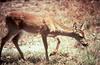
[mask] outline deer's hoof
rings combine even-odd
[[[89,46],[88,45],[88,42],[87,44],[81,44],[85,47]]]
[[[49,57],[50,56],[55,55],[58,53],[54,51],[55,52],[50,53]]]
[[[0,64],[4,63],[5,61],[0,59]]]

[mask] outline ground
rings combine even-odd
[[[100,16],[96,13],[100,13],[99,7],[97,8],[96,8],[99,4],[96,1],[92,0],[91,3],[93,3],[93,5],[97,5],[93,7],[95,8],[94,9],[91,8],[92,5],[90,3],[89,5],[90,2],[87,2],[88,0],[86,2],[81,2],[81,0],[77,1],[79,0],[64,2],[64,0],[37,0],[31,1],[31,0],[28,2],[24,2],[23,0],[21,1],[16,1],[10,2],[0,3],[0,15],[6,16],[9,12],[17,10],[18,11],[22,11],[31,13],[42,17],[46,16],[48,13],[56,19],[60,21],[65,26],[66,26],[70,28],[74,27],[72,26],[74,22],[78,22],[79,25],[84,22],[85,22],[86,25],[91,24],[91,22],[98,22],[98,26],[97,26],[92,29],[91,27],[88,31],[86,28],[85,32],[85,36],[89,45],[88,47],[78,46],[77,45],[78,42],[74,38],[66,36],[58,36],[60,39],[61,43],[57,54],[55,55],[49,56],[50,60],[49,63],[46,63],[45,60],[45,53],[43,43],[40,35],[28,33],[23,31],[23,34],[20,40],[19,41],[19,46],[24,54],[26,61],[22,60],[22,59],[19,54],[17,50],[11,41],[7,41],[9,42],[4,46],[2,54],[2,59],[6,62],[4,62],[0,65],[100,65],[100,29]],[[48,41],[49,49],[48,47],[49,55],[55,49],[57,41],[55,38],[48,37]],[[4,37],[7,33],[7,29],[5,26],[5,25],[4,21],[0,21],[0,39]],[[88,3],[88,5],[89,6],[85,5]],[[78,3],[82,3],[80,4]],[[94,11],[92,11],[93,9]],[[83,3],[83,6],[82,4]],[[89,10],[86,10],[87,9]],[[92,15],[91,13],[92,12]]]

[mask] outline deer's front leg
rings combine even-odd
[[[42,38],[44,45],[46,58],[46,61],[49,61],[48,52],[48,47],[47,38],[47,34],[43,33],[45,34],[42,34]]]
[[[50,52],[50,56],[57,54],[59,47],[60,43],[60,39],[57,37],[56,36],[57,42],[57,44],[55,49],[51,54]]]

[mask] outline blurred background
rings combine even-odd
[[[14,11],[19,11],[28,12],[35,15],[43,17],[47,15],[48,14],[58,21],[60,21],[61,24],[70,28],[72,28],[74,23],[76,22],[77,24],[77,26],[79,26],[84,23],[84,27],[83,27],[86,39],[89,44],[90,45],[86,48],[77,45],[78,41],[73,38],[65,36],[59,36],[61,42],[60,47],[57,54],[52,56],[49,56],[50,60],[50,62],[49,64],[45,64],[45,53],[43,43],[40,35],[27,33],[28,32],[24,32],[20,40],[19,41],[19,45],[27,61],[23,61],[20,56],[18,52],[12,42],[13,41],[8,41],[6,45],[4,46],[2,54],[2,59],[6,61],[0,65],[100,65],[100,0],[0,0],[0,39],[4,37],[6,35],[8,30],[7,29],[5,26],[5,24],[4,20],[2,20],[4,16],[6,16],[9,12]],[[55,49],[57,41],[56,39],[49,37],[48,36],[49,54]]]

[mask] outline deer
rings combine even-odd
[[[64,36],[69,36],[74,38],[80,42],[81,43],[80,39],[81,41],[84,37],[84,35],[82,31],[80,30],[82,32],[77,33],[72,31],[72,30],[65,29],[61,30],[56,28],[55,26],[58,25],[60,27],[54,20],[50,21],[49,22],[48,18],[42,18],[38,16],[34,15],[30,13],[19,11],[13,11],[9,13],[5,16],[5,21],[7,29],[8,29],[8,32],[6,36],[1,39],[0,55],[0,61],[1,59],[1,54],[4,46],[6,42],[10,39],[11,39],[11,40],[17,49],[20,54],[22,59],[25,60],[24,56],[20,48],[19,47],[18,42],[19,38],[20,40],[21,34],[23,30],[30,33],[34,33],[32,34],[36,33],[40,34],[42,38],[44,46],[46,59],[47,63],[49,61],[48,50],[47,36],[48,37],[53,37],[53,38],[59,35]],[[57,42],[56,50],[58,50],[60,42],[59,38],[57,38],[58,44]],[[82,42],[83,47],[84,46],[86,46],[88,45]]]

